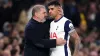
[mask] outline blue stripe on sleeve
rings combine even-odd
[[[65,32],[68,32],[72,29],[69,28],[69,24],[72,22],[69,20],[68,19],[65,23],[64,28]]]
[[[68,56],[67,44],[67,43],[64,45],[65,56]],[[65,38],[67,42],[68,35],[68,33],[65,33],[65,35],[64,40]]]

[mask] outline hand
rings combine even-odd
[[[58,46],[66,44],[66,40],[65,40],[61,38],[57,38],[56,41],[56,45]]]

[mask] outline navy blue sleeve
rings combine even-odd
[[[64,28],[65,32],[70,33],[74,30],[74,27],[71,21],[69,20],[68,19],[65,23]]]

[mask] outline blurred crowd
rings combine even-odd
[[[30,18],[31,20],[32,13],[32,9],[33,5],[38,4],[42,4],[46,5],[47,3],[51,1],[52,0],[0,0],[0,56],[23,56],[24,42],[24,29],[26,24],[29,20]],[[79,50],[80,48],[79,56],[100,56],[100,21],[99,23],[100,19],[99,20],[100,16],[100,0],[56,0],[59,1],[61,3],[64,11],[64,16],[71,20],[75,27],[75,28],[79,35],[81,39],[81,44]],[[72,42],[70,45],[71,46],[71,50],[75,49],[72,47],[74,46]]]

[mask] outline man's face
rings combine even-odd
[[[45,8],[41,8],[39,12],[37,12],[37,16],[41,21],[45,21],[45,20],[47,16],[47,12]]]
[[[53,5],[52,5],[48,7],[49,11],[49,16],[53,18],[55,18],[58,14],[58,7],[56,7]]]

